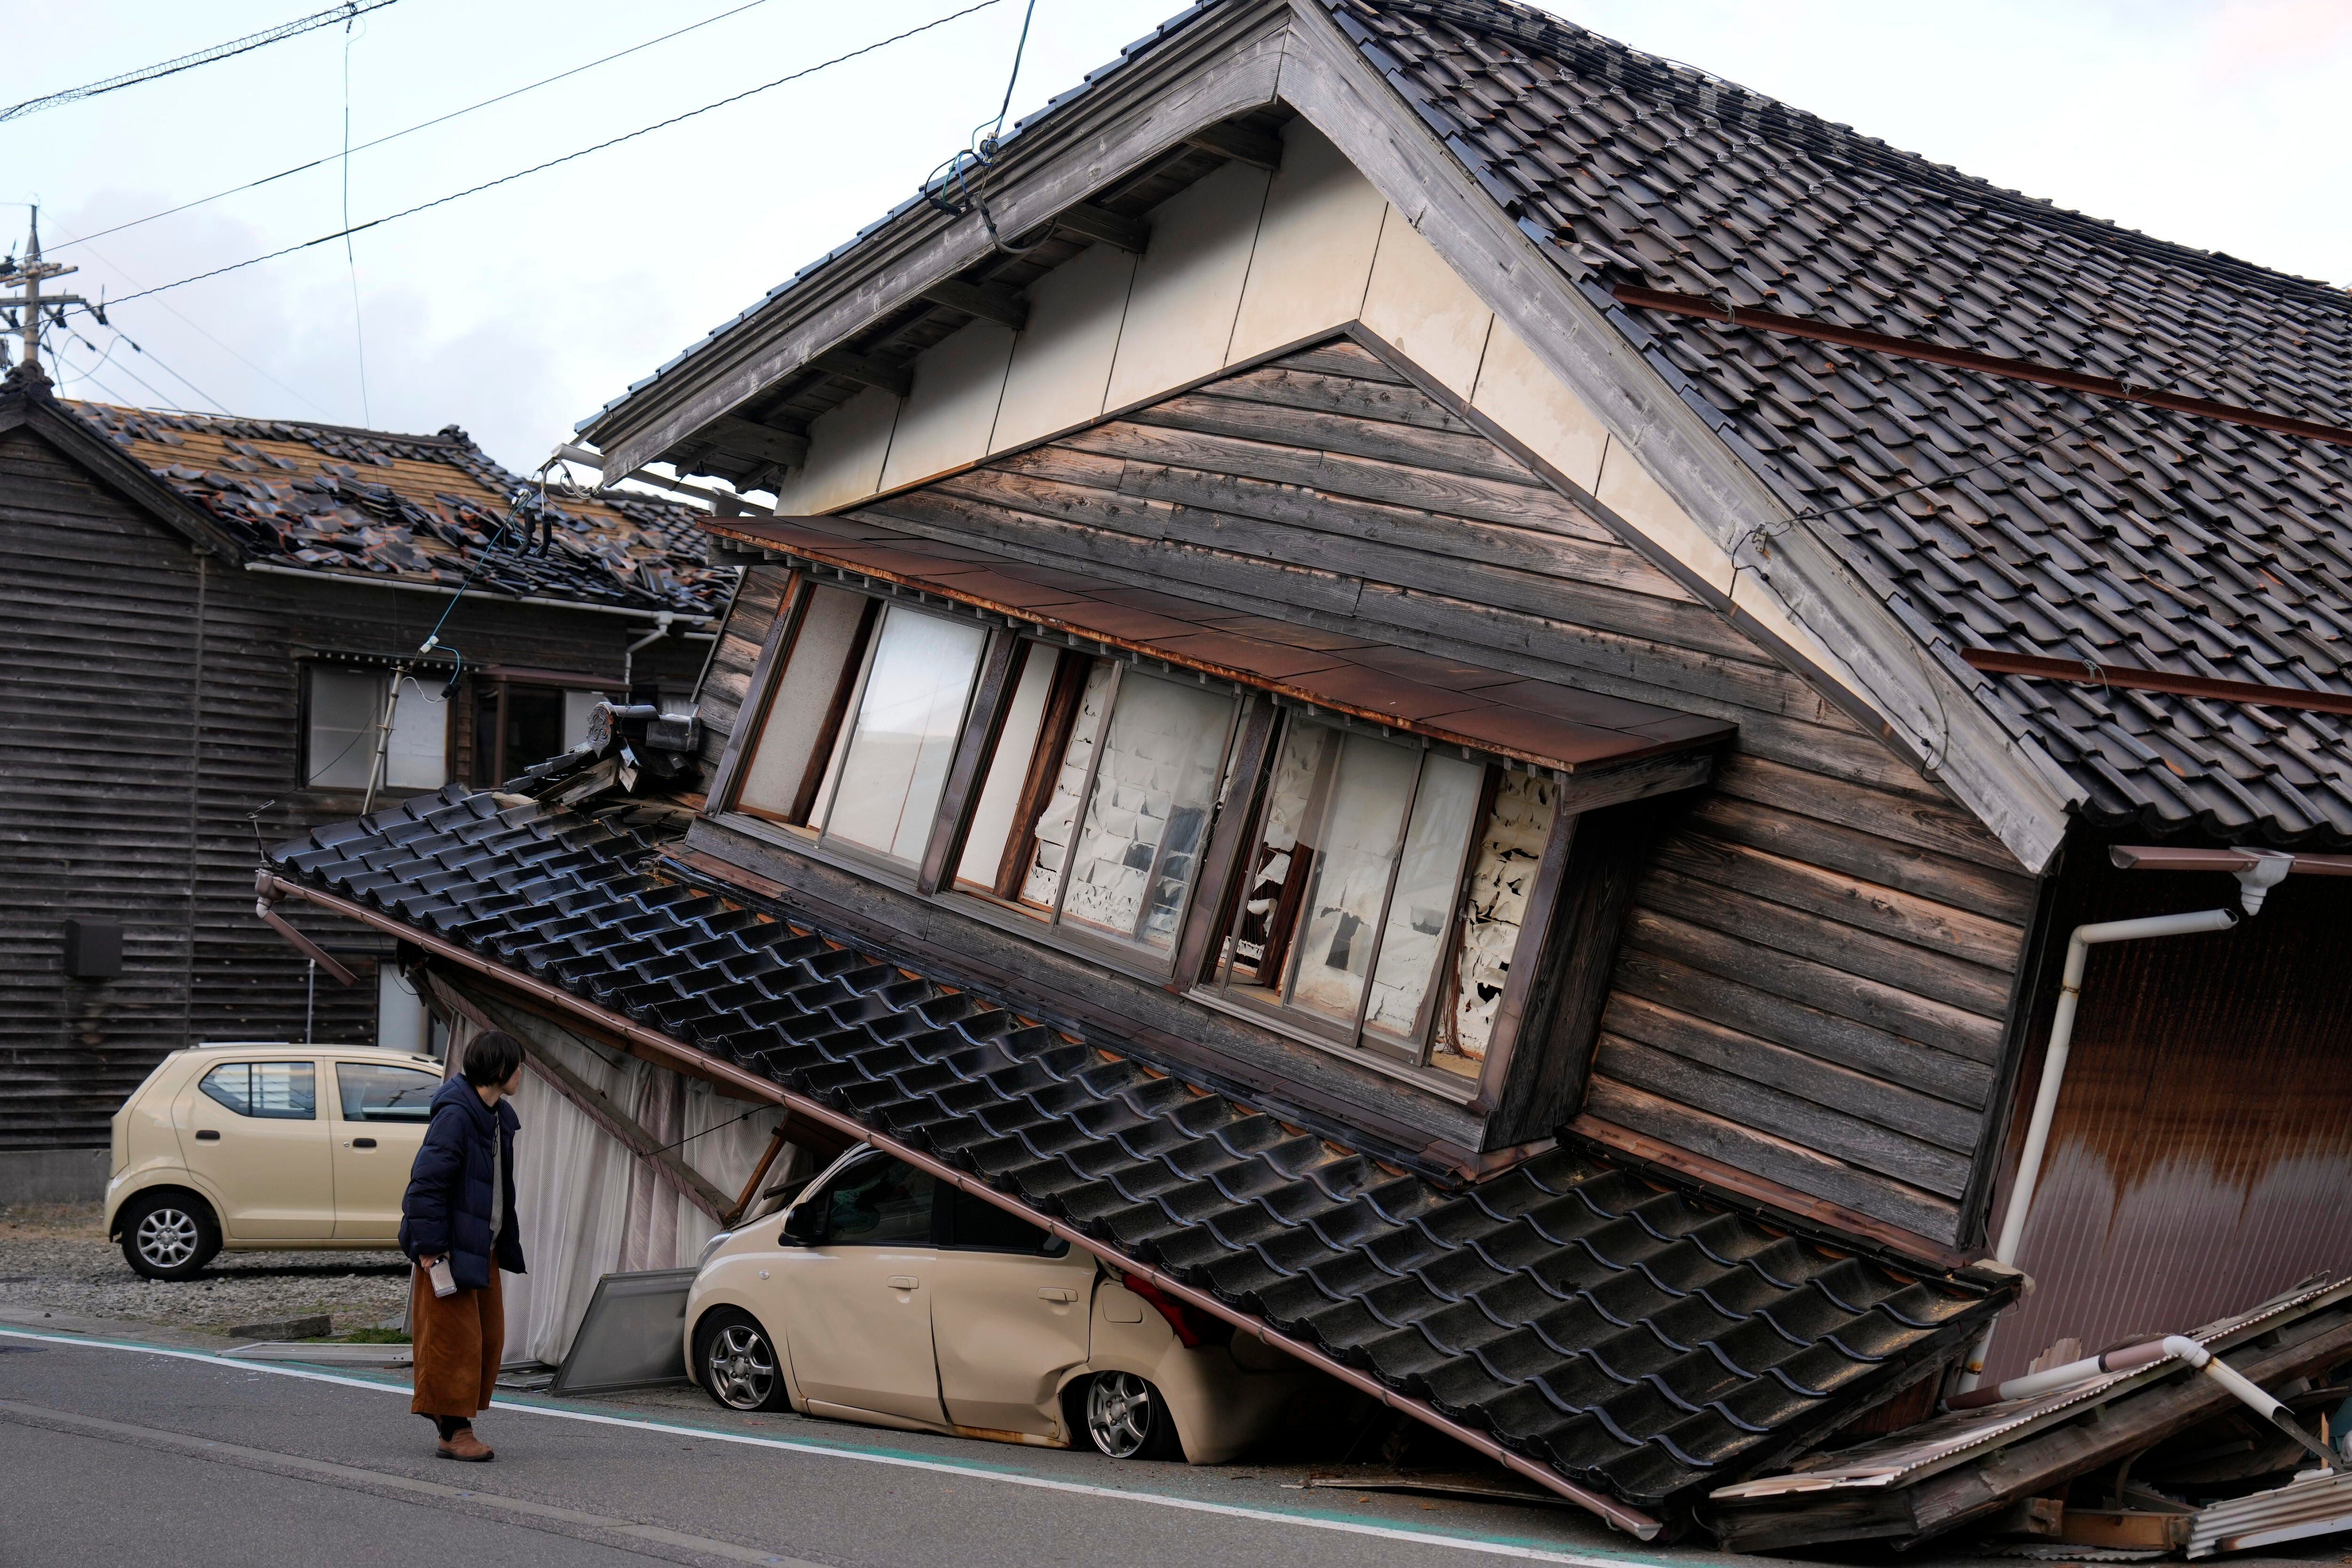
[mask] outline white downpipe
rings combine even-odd
[[[662,612],[656,617],[655,626],[644,636],[627,644],[625,650],[623,690],[620,694],[621,705],[627,705],[633,684],[633,668],[635,653],[669,636],[674,617],[670,612]]]
[[[2061,991],[2017,1175],[1993,1255],[1997,1262],[2013,1268],[2032,1205],[2066,1070],[2089,950],[2095,945],[2134,940],[2226,931],[2237,924],[2239,914],[2226,907],[2179,914],[2083,925],[2074,930],[2069,942]],[[1975,1345],[1958,1388],[1964,1393],[1976,1389],[1998,1319]]]

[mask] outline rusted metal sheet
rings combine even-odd
[[[2193,1559],[2352,1530],[2352,1472],[2339,1472],[2299,1479],[2287,1486],[2214,1504],[2196,1515],[2190,1526],[2187,1554]]]
[[[2090,661],[2009,653],[1971,647],[1961,654],[1969,667],[1987,673],[2010,674],[2115,689],[2145,690],[2314,711],[2352,714],[2352,694],[2214,678]]]
[[[1732,724],[1354,638],[1268,638],[1257,620],[1212,604],[1056,571],[1045,575],[1022,563],[860,521],[713,519],[705,526],[724,537],[844,574],[887,584],[1251,686],[1355,718],[1575,774],[1650,756],[1711,746],[1733,733]]]

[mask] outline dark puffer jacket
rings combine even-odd
[[[520,1118],[505,1099],[492,1110],[464,1078],[452,1078],[432,1100],[430,1125],[415,1163],[404,1201],[399,1245],[413,1261],[422,1255],[447,1256],[459,1288],[480,1289],[488,1286],[493,1252],[499,1268],[518,1275],[525,1270],[514,1206],[515,1181],[513,1146]],[[491,1235],[493,1136],[503,1141],[504,1224],[495,1239]]]

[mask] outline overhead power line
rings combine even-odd
[[[767,4],[769,0],[750,0],[724,11],[622,49],[347,149],[341,153],[324,156],[95,232],[82,240],[68,240],[56,248],[100,238],[319,168],[432,128],[630,56]]]
[[[112,308],[320,246],[454,202],[605,150],[761,94],[1001,4],[1003,0],[978,0],[975,4],[791,74],[592,145],[425,202],[310,239],[136,292],[110,302]]]
[[[0,111],[0,122],[145,82],[242,54],[324,26],[339,24],[394,4],[397,0],[348,0],[340,6],[184,56],[73,89],[19,102]]]

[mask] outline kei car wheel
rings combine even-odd
[[[194,1277],[217,1253],[222,1243],[217,1224],[206,1205],[184,1192],[161,1192],[134,1199],[121,1217],[121,1240],[125,1260],[136,1273],[150,1279],[182,1280]]]
[[[700,1331],[697,1370],[703,1387],[718,1403],[740,1411],[781,1411],[790,1408],[776,1347],[762,1327],[748,1314],[732,1309],[720,1309],[708,1320]]]
[[[1139,1376],[1120,1371],[1095,1373],[1084,1394],[1084,1416],[1087,1434],[1096,1449],[1115,1459],[1151,1459],[1175,1457],[1181,1452],[1173,1420],[1160,1392]]]

